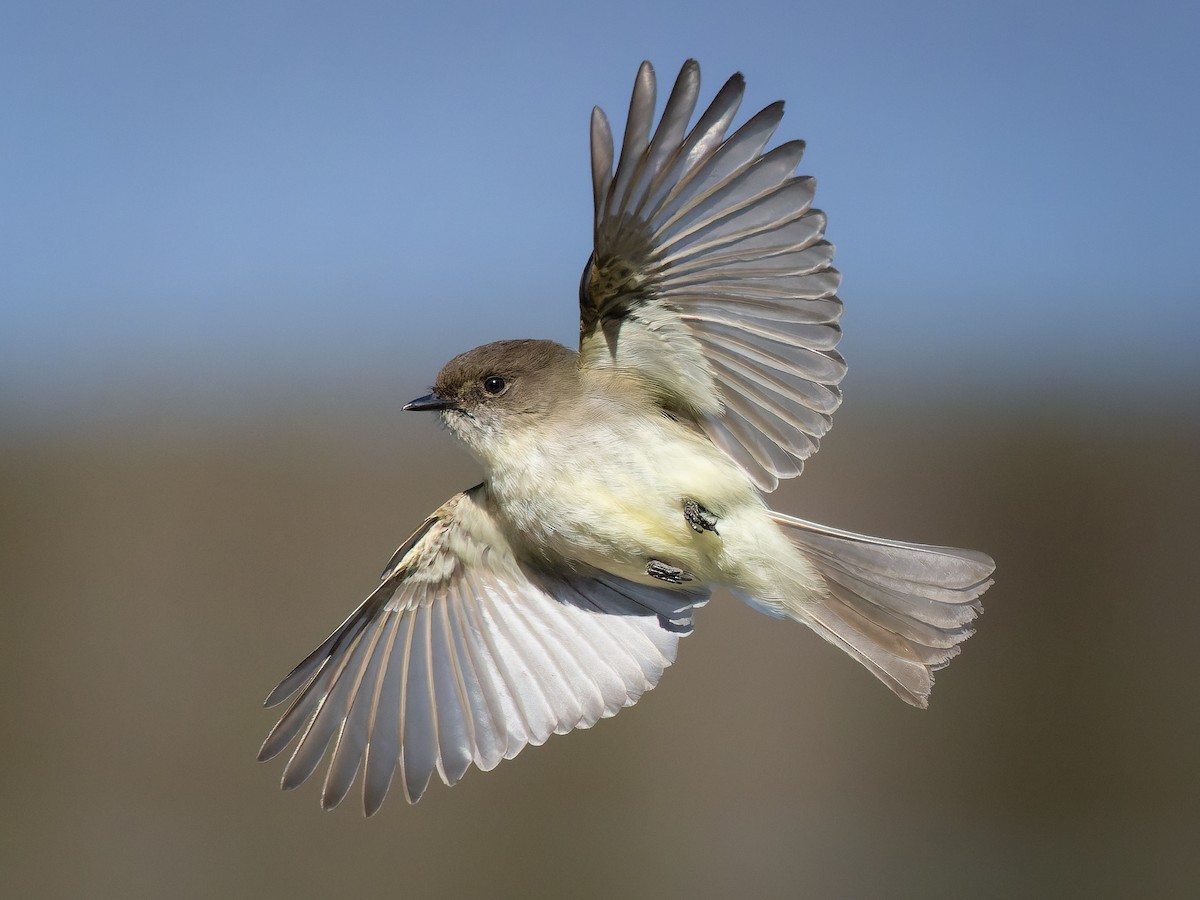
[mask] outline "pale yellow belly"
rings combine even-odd
[[[598,426],[566,436],[565,440],[512,449],[522,463],[506,472],[493,472],[493,489],[529,548],[535,548],[553,561],[577,562],[644,583],[662,583],[645,573],[650,559],[683,569],[700,582],[721,581],[722,540],[718,533],[695,531],[684,517],[684,502],[691,498],[721,517],[733,511],[762,507],[761,499],[740,470],[707,441],[681,434],[681,429],[651,421],[641,428],[614,430]]]

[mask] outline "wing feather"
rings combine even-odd
[[[767,412],[785,421],[789,429],[796,432],[785,438],[791,451],[801,459],[805,458],[817,449],[815,443],[829,429],[830,421],[828,416],[786,394],[776,382],[745,375],[742,371],[716,360],[714,366],[722,377],[738,388],[742,399],[758,404]]]
[[[703,252],[707,247],[733,244],[767,230],[778,228],[800,218],[808,209],[815,195],[815,179],[807,176],[798,176],[770,189],[731,202],[711,212],[703,205],[699,211],[708,215],[671,221],[651,237],[670,249],[686,248],[694,245],[694,252]]]
[[[641,162],[641,166],[628,191],[623,193],[618,219],[629,211],[638,216],[649,193],[655,185],[655,175],[674,157],[684,136],[698,99],[700,82],[698,67],[685,65],[677,78],[652,141]],[[654,113],[650,107],[649,116]]]
[[[271,704],[295,696],[259,752],[263,760],[295,745],[282,777],[285,789],[305,782],[328,752],[329,766],[322,791],[322,805],[330,809],[342,801],[362,771],[364,809],[369,816],[379,809],[399,767],[403,795],[411,802],[419,800],[436,772],[447,785],[459,781],[472,763],[485,770],[554,734],[588,726],[632,703],[655,684],[674,656],[678,636],[690,630],[692,607],[706,600],[706,592],[631,584],[604,574],[551,575],[518,561],[495,523],[484,486],[449,500],[401,549],[382,583],[344,623],[269,694]]]
[[[450,630],[449,605],[448,601],[430,606],[431,649],[430,656],[439,750],[438,773],[446,784],[453,785],[461,779],[473,761],[473,748],[477,745],[476,730],[473,726],[471,706],[455,652]]]
[[[447,612],[453,617],[453,656],[463,679],[470,705],[472,723],[475,735],[474,762],[481,769],[488,772],[506,757],[511,731],[504,716],[504,707],[498,691],[494,685],[491,671],[481,660],[476,637],[478,633],[472,624],[470,606],[474,602],[462,595],[462,584],[451,584],[448,590]],[[523,737],[512,738],[518,744],[523,743]]]
[[[317,767],[341,721],[345,716],[349,697],[353,687],[353,678],[343,677],[347,669],[355,671],[361,666],[367,645],[360,630],[345,653],[315,679],[309,692],[317,702],[315,712],[308,722],[284,771],[282,785],[285,790],[292,789],[307,779]]]
[[[805,214],[774,229],[768,229],[758,234],[723,243],[711,242],[678,247],[662,254],[654,273],[688,271],[682,264],[698,257],[703,267],[717,269],[726,263],[766,258],[790,251],[802,249],[821,239],[827,224],[827,217],[822,210],[810,208]]]
[[[583,616],[566,616],[563,621],[563,627],[553,633],[562,648],[578,665],[580,671],[591,681],[598,704],[588,706],[588,716],[580,722],[579,727],[590,727],[600,718],[614,715],[616,711],[626,705],[629,697],[629,688],[608,655],[622,653],[621,643],[611,640],[604,629],[588,629],[587,624],[588,618]]]
[[[463,573],[460,589],[464,607],[471,619],[472,638],[471,651],[478,671],[485,674],[490,693],[488,698],[495,722],[504,729],[504,758],[513,758],[527,743],[533,743],[530,730],[516,693],[510,686],[503,671],[489,631],[490,623],[485,617],[482,605],[486,597],[484,589],[474,583],[469,570]]]
[[[603,709],[603,699],[595,681],[581,665],[574,653],[574,646],[564,646],[565,629],[570,627],[570,622],[544,616],[544,611],[532,605],[513,603],[514,616],[522,617],[532,641],[540,653],[544,654],[548,683],[558,687],[557,695],[551,701],[558,720],[556,733],[564,733],[574,727],[588,727],[598,719]]]
[[[783,103],[777,103],[762,110],[708,155],[703,164],[695,167],[689,177],[667,196],[659,206],[647,212],[647,218],[657,237],[684,220],[702,220],[713,211],[766,190],[795,171],[794,163],[781,177],[774,172],[779,163],[786,165],[787,157],[795,152],[793,147],[762,158],[761,152],[777,128],[783,113]]]
[[[593,118],[593,174],[596,193],[595,248],[581,283],[581,360],[585,366],[632,368],[653,385],[664,406],[674,415],[690,416],[764,491],[801,472],[801,461],[815,451],[841,396],[836,387],[846,371],[837,350],[842,305],[836,294],[841,275],[832,266],[834,247],[823,239],[826,217],[812,207],[816,180],[794,174],[805,146],[794,140],[764,151],[782,119],[782,103],[771,104],[727,135],[745,89],[740,74],[730,78],[690,132],[684,133],[696,103],[700,70],[693,60],[684,65],[653,139],[654,72],[647,63],[639,69],[616,176],[612,177],[611,134],[601,113]],[[757,393],[762,377],[746,374],[739,360],[756,370],[771,369],[771,391]]]
[[[483,619],[482,634],[500,683],[510,690],[516,719],[523,726],[526,741],[535,746],[543,744],[553,732],[552,710],[539,679],[545,674],[531,667],[528,651],[519,628],[501,618],[502,610],[497,609],[494,595],[490,586],[475,584],[475,590],[481,594],[476,603]],[[510,752],[514,755],[520,749],[510,745]]]
[[[571,617],[574,625],[584,637],[583,642],[594,648],[611,669],[619,683],[619,692],[615,687],[606,699],[605,716],[611,716],[624,706],[632,705],[653,683],[647,674],[648,668],[644,661],[633,651],[638,637],[627,632],[632,628],[627,622],[616,620],[608,627],[600,627],[609,624],[601,617],[606,614],[593,598],[569,581],[564,586],[565,595],[576,608],[590,611],[591,615],[578,615]]]
[[[646,61],[640,67],[631,98],[621,152],[612,188],[609,193],[607,211],[610,215],[614,213],[619,217],[623,211],[629,187],[635,176],[635,170],[643,164],[649,144],[656,99],[656,84],[653,69]],[[614,204],[620,200],[620,206],[614,209]]]
[[[394,776],[400,753],[400,682],[402,666],[398,662],[395,651],[401,630],[402,616],[390,613],[386,627],[386,635],[376,649],[382,654],[382,667],[376,686],[369,731],[363,786],[364,808],[368,816],[377,811],[387,793]]]
[[[643,178],[649,183],[645,198],[638,208],[636,218],[645,219],[651,218],[645,211],[661,209],[689,184],[720,145],[741,103],[745,88],[744,80],[740,74],[735,74],[725,83],[712,102],[701,115],[697,123],[669,154],[663,147],[663,161],[657,168],[643,171]],[[694,90],[697,96],[699,88],[699,66],[693,59],[684,63],[680,78],[685,74],[694,81]],[[635,185],[630,188],[635,192],[639,187]],[[693,109],[696,97],[692,98]]]
[[[800,249],[790,248],[768,256],[727,257],[718,264],[702,256],[676,264],[671,275],[671,286],[682,292],[683,288],[710,283],[714,271],[726,280],[767,279],[814,274],[827,268],[833,259],[833,247],[827,242],[821,241]]]
[[[401,753],[400,761],[405,797],[411,802],[423,794],[439,761],[437,725],[434,709],[430,651],[429,604],[422,604],[409,613],[410,625],[406,679],[404,683],[404,704],[402,708]]]
[[[385,612],[383,621],[362,640],[366,648],[363,664],[356,675],[348,704],[348,710],[338,731],[322,794],[322,806],[327,809],[335,808],[347,794],[358,771],[368,741],[371,705],[382,668],[387,662],[381,651],[381,641],[387,630],[387,624],[394,615]]]

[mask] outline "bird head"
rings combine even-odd
[[[486,464],[511,440],[536,433],[548,414],[571,399],[578,383],[577,354],[564,346],[545,340],[509,340],[487,344],[458,355],[445,364],[437,376],[431,393],[407,403],[404,409],[438,411],[448,428]]]

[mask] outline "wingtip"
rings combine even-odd
[[[965,556],[977,564],[981,567],[981,582],[986,579],[990,585],[992,582],[991,576],[996,572],[997,565],[994,559],[988,554],[981,551],[971,550],[963,551]]]
[[[700,66],[697,60],[693,58],[689,58],[682,65],[675,81],[675,88],[681,90],[686,90],[689,85],[693,91],[698,91],[700,82]]]
[[[590,122],[593,156],[594,160],[598,153],[605,151],[604,155],[608,157],[608,166],[611,170],[611,158],[613,154],[612,136],[611,127],[607,116],[600,106],[596,105],[592,110]]]
[[[289,742],[280,740],[280,731],[278,722],[265,739],[258,752],[257,756],[257,760],[261,762],[269,761],[279,755],[285,748]]]
[[[271,708],[282,702],[289,695],[281,693],[281,689],[282,685],[278,685],[272,690],[263,701],[264,708]]]

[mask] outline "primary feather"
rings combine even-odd
[[[839,273],[832,268],[833,246],[823,239],[825,215],[811,209],[815,180],[794,174],[804,146],[797,140],[763,153],[783,114],[783,103],[771,104],[726,136],[745,89],[741,75],[732,76],[690,132],[686,131],[698,94],[699,66],[691,60],[682,69],[653,140],[649,140],[655,100],[655,75],[647,62],[638,72],[619,163],[613,177],[611,132],[602,113],[593,114],[592,147],[595,200],[595,249],[581,283],[581,354],[584,365],[634,369],[654,382],[667,405],[695,418],[714,443],[736,461],[761,490],[772,491],[780,479],[798,475],[829,426],[846,365],[835,349],[840,337]],[[743,361],[765,370],[767,384],[739,369]]]
[[[435,772],[447,785],[456,783],[472,763],[485,771],[529,744],[541,744],[552,734],[587,727],[629,705],[654,686],[675,655],[678,637],[690,630],[690,609],[707,598],[707,590],[680,591],[635,584],[605,573],[553,574],[518,561],[498,533],[486,486],[481,485],[450,500],[417,531],[378,589],[268,697],[268,706],[294,698],[260,750],[260,759],[271,759],[295,740],[296,745],[284,772],[283,787],[293,788],[308,778],[333,743],[321,804],[330,809],[345,797],[365,757],[364,806],[369,815],[379,808],[399,766],[404,796],[412,803],[421,797]]]

